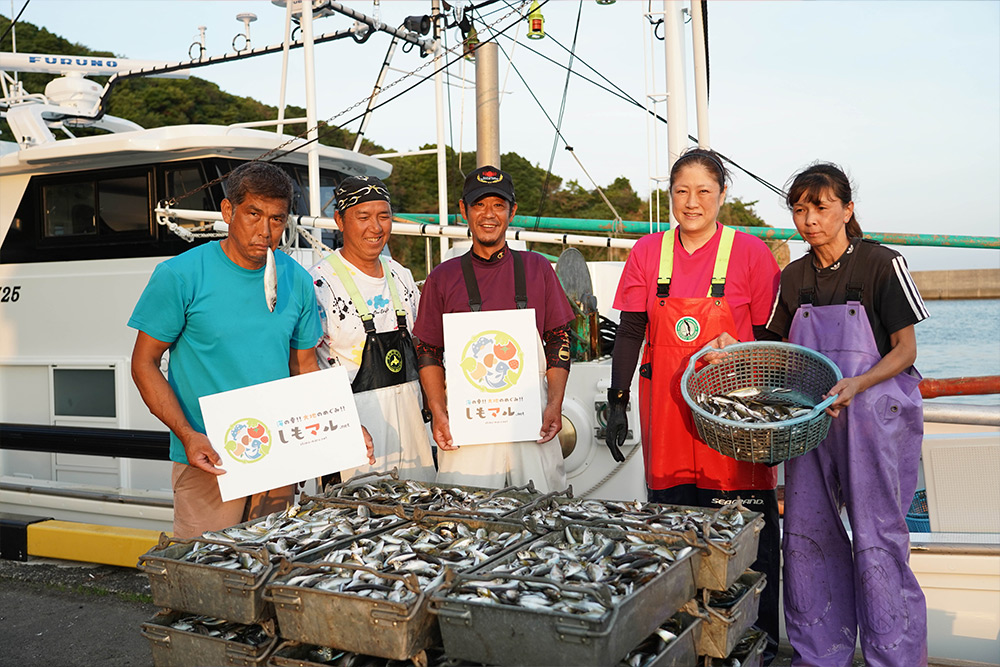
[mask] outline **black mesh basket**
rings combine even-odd
[[[836,397],[823,399],[823,395],[843,377],[836,365],[824,355],[799,345],[777,342],[751,342],[731,345],[723,350],[729,354],[718,364],[707,364],[696,372],[697,360],[714,349],[708,346],[692,356],[681,380],[682,396],[692,411],[696,427],[702,440],[717,451],[736,460],[772,464],[790,459],[814,449],[826,436],[831,421],[825,410]],[[748,388],[756,388],[766,395],[771,389],[782,388],[782,394],[773,394],[791,402],[814,406],[808,414],[788,420],[766,424],[744,423],[713,415],[699,406],[693,398],[700,394],[717,395]]]

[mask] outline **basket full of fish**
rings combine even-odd
[[[188,667],[192,665],[239,665],[244,666],[263,665],[277,640],[272,627],[268,630],[257,624],[247,625],[201,615],[195,615],[177,611],[163,610],[150,620],[141,625],[141,634],[149,640],[155,667]]]
[[[273,603],[282,637],[305,643],[331,647],[345,651],[397,660],[422,659],[421,653],[438,642],[437,622],[428,609],[429,595],[445,580],[446,572],[469,570],[530,539],[534,535],[520,524],[460,518],[426,517],[420,520],[392,527],[311,556],[309,561],[284,562],[266,589],[265,598]]]
[[[691,410],[695,425],[702,440],[715,450],[737,460],[769,464],[775,464],[803,454],[816,447],[826,436],[831,421],[825,411],[837,396],[823,397],[843,377],[836,365],[826,356],[804,347],[788,343],[762,341],[736,344],[724,348],[726,355],[717,363],[706,364],[696,371],[697,362],[706,354],[717,350],[707,346],[691,357],[679,384],[683,398]]]
[[[253,623],[270,615],[272,609],[263,599],[263,587],[282,559],[293,559],[302,555],[402,521],[400,517],[375,515],[365,506],[326,506],[318,504],[295,505],[281,512],[218,531],[208,531],[198,538],[188,539],[161,537],[158,545],[140,557],[137,567],[148,575],[154,603],[159,606],[222,618],[242,623]]]
[[[444,486],[425,484],[411,480],[400,480],[394,470],[389,472],[377,472],[356,476],[343,483],[327,487],[322,495],[309,498],[318,502],[362,503],[383,511],[392,511],[398,508],[404,511],[420,510],[424,512],[440,513],[444,512],[501,518],[514,512],[540,496],[532,482],[522,486],[512,486],[500,489],[458,485]]]
[[[614,527],[633,532],[648,532],[689,538],[693,535],[701,547],[701,557],[697,560],[696,587],[714,590],[727,590],[756,558],[759,536],[764,524],[762,514],[748,510],[741,504],[728,505],[717,509],[668,505],[638,501],[631,502],[593,499],[576,499],[552,494],[543,498],[512,516],[523,521],[528,527],[540,530],[560,530],[568,524],[580,524],[598,527]]]
[[[570,525],[560,531],[547,534],[468,573],[452,576],[432,597],[432,606],[438,617],[446,655],[454,658],[499,665],[608,665],[617,663],[695,595],[695,564],[697,549],[673,536]]]

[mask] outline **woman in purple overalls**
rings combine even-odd
[[[788,638],[794,649],[794,665],[850,666],[859,628],[865,663],[874,666],[914,667],[927,664],[925,599],[909,565],[909,534],[904,518],[915,491],[923,430],[922,405],[914,362],[917,354],[914,325],[928,315],[900,253],[864,239],[854,213],[850,182],[840,167],[820,162],[795,175],[786,198],[799,234],[811,246],[808,253],[783,269],[780,289],[768,329],[789,341],[822,352],[836,363],[845,377],[828,392],[839,395],[828,411],[833,418],[827,438],[814,450],[787,462],[783,546],[784,611]],[[839,513],[846,506],[853,544]]]

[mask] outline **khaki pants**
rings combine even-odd
[[[192,538],[200,536],[203,532],[223,529],[247,520],[283,510],[293,502],[295,485],[282,487],[248,497],[222,502],[216,476],[191,466],[174,462],[172,470],[172,484],[174,500],[174,516],[173,533],[176,538]]]

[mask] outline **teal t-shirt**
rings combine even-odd
[[[308,271],[283,252],[275,253],[277,279],[277,302],[273,313],[268,310],[264,294],[263,269],[249,270],[236,265],[225,254],[217,240],[192,249],[157,265],[128,322],[129,326],[170,345],[168,380],[189,423],[198,431],[205,432],[199,397],[288,377],[290,348],[307,349],[316,346],[322,333],[313,286]],[[187,460],[181,441],[171,432],[170,460],[186,464]]]

